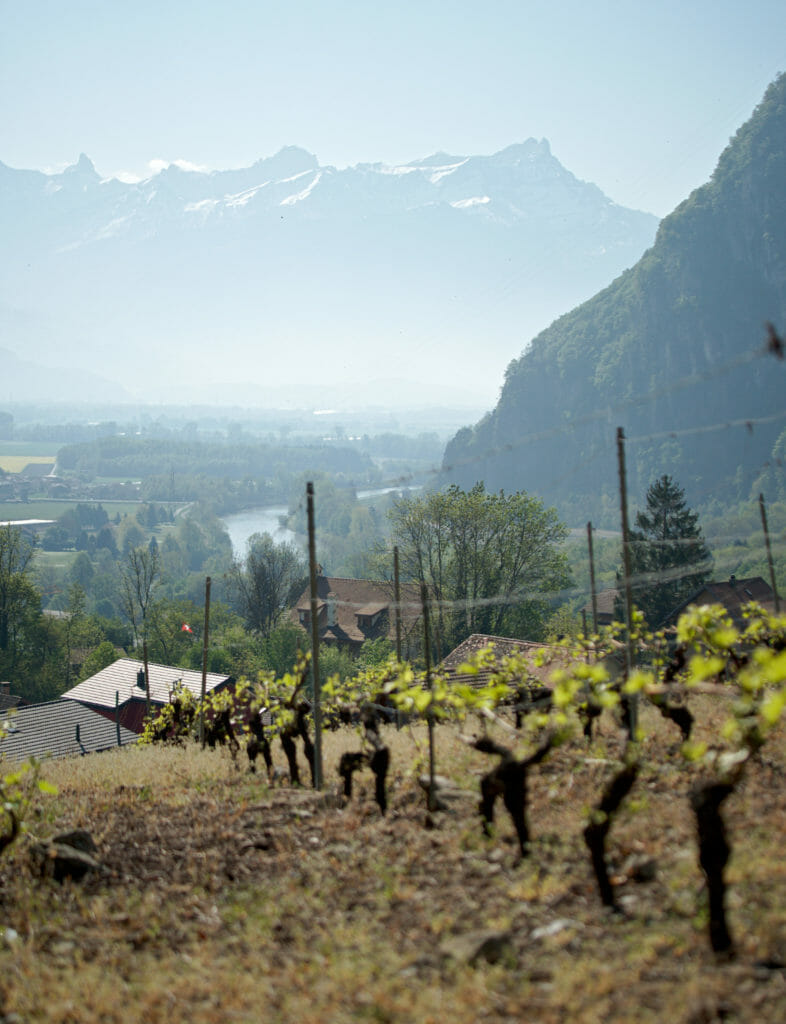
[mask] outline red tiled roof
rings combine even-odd
[[[322,639],[356,644],[381,635],[393,639],[395,635],[394,596],[392,583],[346,578],[317,576],[317,609],[320,616],[320,635]],[[402,629],[409,631],[418,619],[421,611],[419,588],[412,584],[402,584],[400,588]],[[297,622],[301,612],[309,613],[311,609],[310,588],[306,588],[300,596],[290,616]],[[370,631],[359,624],[358,616],[374,617],[388,611],[386,621],[380,622]],[[333,622],[328,619],[332,614]]]

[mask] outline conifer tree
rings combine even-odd
[[[630,548],[633,600],[651,628],[657,628],[670,612],[686,600],[706,582],[712,569],[712,558],[698,523],[698,515],[687,506],[683,489],[667,474],[652,483],[646,494],[646,509],[638,512],[630,536]]]

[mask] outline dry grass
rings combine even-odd
[[[437,769],[471,791],[427,828],[423,796],[412,775],[425,756],[425,729],[384,732],[392,750],[389,814],[382,819],[373,803],[373,778],[363,771],[354,802],[341,810],[331,793],[268,787],[264,779],[236,769],[225,754],[196,749],[136,749],[47,765],[45,774],[59,785],[59,796],[40,800],[30,828],[44,838],[76,825],[92,830],[107,874],[64,886],[35,878],[25,841],[0,863],[0,923],[15,931],[0,952],[5,1021],[89,1022],[362,1021],[568,1021],[773,1021],[786,1020],[786,971],[763,966],[764,961],[786,962],[786,786],[786,738],[777,734],[725,808],[734,853],[728,867],[730,924],[739,949],[735,963],[718,963],[707,949],[705,900],[686,793],[694,772],[676,754],[674,728],[646,713],[645,768],[610,835],[609,858],[625,916],[613,917],[600,906],[580,830],[621,749],[611,721],[589,751],[583,743],[567,744],[531,773],[532,856],[517,864],[513,832],[502,811],[494,840],[483,839],[476,813],[477,778],[494,763],[457,740],[455,728],[441,727],[437,735]],[[340,752],[358,745],[357,735],[349,732],[325,736],[325,773],[331,788]],[[496,932],[496,962],[466,962],[473,935]],[[696,701],[704,733],[711,736],[719,718],[709,701]],[[644,857],[655,858],[655,879],[636,883],[634,865]]]
[[[0,454],[0,469],[4,470],[9,473],[21,473],[29,464],[43,464],[54,466],[55,462],[55,458],[48,456]]]

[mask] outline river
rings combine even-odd
[[[225,516],[222,520],[229,534],[235,558],[245,557],[247,540],[255,533],[268,533],[279,543],[291,542],[296,543],[296,534],[291,530],[280,525],[280,518],[288,513],[287,507],[278,505],[253,508]],[[357,491],[357,496],[360,501],[401,490],[400,486]],[[421,485],[415,485],[409,490],[419,490]]]
[[[280,525],[280,517],[288,514],[287,506],[267,506],[248,509],[241,512],[228,515],[222,519],[231,540],[233,552],[236,558],[245,557],[247,540],[255,533],[269,533],[278,543],[295,542],[296,536],[294,532]]]

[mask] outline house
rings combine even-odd
[[[5,715],[11,709],[15,708],[21,703],[21,696],[11,694],[10,690],[11,682],[4,681],[0,683],[0,715]]]
[[[395,644],[396,630],[393,584],[389,583],[347,578],[329,577],[317,574],[317,611],[320,643],[334,644],[356,650],[367,640],[386,638]],[[415,628],[421,613],[419,588],[413,584],[401,584],[400,589],[400,607],[403,657],[408,657],[408,650],[419,642]],[[308,586],[302,593],[290,615],[292,619],[310,633],[311,627],[311,592]]]
[[[615,588],[610,588],[597,592],[596,597],[598,628],[611,625],[615,619],[615,605],[621,593]],[[580,609],[587,616],[587,627],[589,631],[593,628],[592,616],[593,612],[591,600]]]
[[[101,751],[135,742],[138,738],[135,733],[78,703],[61,699],[17,708],[8,716],[9,730],[0,740],[0,756],[11,761],[23,761],[31,757],[37,758],[72,756]]]
[[[753,600],[761,605],[767,612],[773,613],[775,609],[775,598],[771,586],[760,576],[740,579],[732,574],[727,581],[710,582],[705,584],[669,613],[660,624],[661,628],[675,626],[680,615],[690,606],[695,605],[722,604],[738,628],[746,625],[741,609]]]
[[[453,682],[467,683],[474,686],[484,686],[499,668],[504,659],[513,655],[523,655],[527,663],[527,682],[550,688],[551,675],[556,668],[562,667],[573,658],[572,654],[563,648],[535,642],[487,635],[473,634],[445,657],[438,667],[439,673]],[[463,673],[459,671],[460,667],[489,646],[493,647],[493,663],[477,673]]]
[[[143,662],[128,658],[120,658],[111,665],[85,680],[63,694],[63,699],[80,703],[137,734],[142,732],[147,711],[147,694]],[[181,684],[197,698],[201,697],[202,675],[199,671],[148,663],[151,707],[160,708],[167,704],[175,687]],[[207,672],[206,681],[206,692],[223,689],[234,682],[233,677]]]

